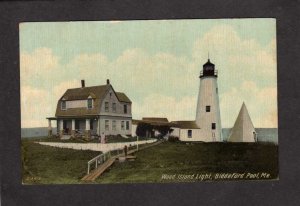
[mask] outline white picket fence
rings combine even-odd
[[[150,140],[136,141],[130,142],[110,143],[105,144],[97,143],[72,143],[52,142],[45,142],[39,141],[41,142],[34,142],[43,145],[51,146],[61,148],[65,148],[79,150],[88,150],[106,152],[119,149],[123,149],[125,146],[126,145],[127,147],[144,144],[156,142],[158,140],[156,139],[152,139]]]

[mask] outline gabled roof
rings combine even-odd
[[[174,124],[170,122],[169,122],[167,118],[157,118],[151,117],[149,118],[142,118],[142,120],[137,120],[133,119],[132,122],[132,124],[136,125],[140,123],[151,124],[149,125],[156,126],[175,126],[175,124]]]
[[[255,142],[254,133],[256,134],[255,128],[254,127],[247,109],[245,104],[243,103],[237,118],[229,136],[228,141],[231,142]]]
[[[119,92],[115,92],[119,101],[122,102],[132,103],[131,102],[131,101],[126,95],[126,94]]]
[[[105,84],[107,85],[103,85],[88,87],[74,88],[66,90],[66,91],[59,100],[57,104],[56,112],[55,116],[79,116],[94,115],[98,115],[100,112],[100,105],[103,99],[104,99],[107,92],[111,87],[113,91],[114,91],[119,101],[122,102],[131,103],[130,99],[123,93],[119,92],[115,92],[113,88],[110,84]],[[62,99],[67,101],[76,100],[87,100],[89,96],[90,97],[94,98],[93,108],[91,109],[87,109],[86,107],[78,108],[70,108],[66,110],[61,110],[61,105],[60,103]]]
[[[200,129],[196,123],[196,121],[173,121],[170,123],[174,123],[176,125],[174,126],[182,129]]]
[[[96,99],[102,98],[106,92],[110,87],[110,85],[101,85],[99,86],[85,87],[68,89],[64,94],[62,97],[63,98],[66,100],[82,100],[87,99],[90,95],[92,96],[94,95]]]
[[[163,122],[168,123],[169,122],[167,118],[157,117],[143,117],[142,120],[147,121],[159,122]]]

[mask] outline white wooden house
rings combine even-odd
[[[82,79],[80,88],[73,88],[66,91],[58,101],[55,116],[47,118],[49,123],[48,129],[49,131],[49,135],[52,135],[51,120],[57,120],[57,131],[60,137],[64,135],[69,135],[73,137],[78,136],[82,136],[89,138],[92,136],[99,136],[100,134],[111,135],[131,135],[132,117],[132,102],[124,93],[116,92],[108,80],[107,81],[106,85],[95,86],[89,87],[85,87],[85,81]]]

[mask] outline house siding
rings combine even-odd
[[[104,132],[107,135],[119,135],[117,134],[126,135],[131,135],[132,126],[132,122],[131,118],[118,117],[108,116],[100,116],[99,120],[100,126],[100,133]],[[105,128],[105,120],[108,120],[109,122],[109,128],[107,131]],[[113,130],[112,125],[112,121],[115,120],[116,122],[116,130]],[[124,130],[121,129],[121,122],[124,121]],[[126,121],[130,122],[129,123],[129,128],[127,131],[126,126]]]
[[[86,119],[90,119],[92,125],[90,125],[91,134],[96,134],[100,135],[103,131],[107,135],[131,135],[132,125],[132,121],[131,102],[129,98],[123,93],[118,93],[116,94],[113,88],[109,83],[107,85],[91,87],[79,88],[71,89],[67,90],[57,104],[56,114],[55,115],[59,121],[62,120],[67,120],[64,126],[70,129],[72,128],[72,119],[77,121],[76,125],[78,129],[82,131],[86,130]],[[93,98],[93,108],[87,108],[87,100],[90,96]],[[66,100],[66,109],[64,110],[61,109],[61,102]],[[107,131],[105,128],[105,120],[109,120],[109,128]],[[112,125],[112,121],[116,121],[116,127],[114,131]],[[108,111],[105,110],[105,102],[108,102]],[[124,105],[127,105],[127,113],[124,113]],[[121,129],[121,121],[124,121],[124,129]],[[115,103],[115,112],[113,109],[113,103]],[[129,129],[126,126],[126,122],[128,122]],[[83,99],[75,99],[77,98],[85,98]]]
[[[66,101],[66,109],[73,108],[80,108],[87,107],[87,100],[74,100],[72,101]]]
[[[103,99],[101,104],[100,115],[110,115],[115,116],[130,117],[132,116],[131,111],[131,103],[120,102],[112,89],[113,88],[110,88]],[[108,102],[109,108],[108,106],[109,110],[108,113],[105,109],[105,102]],[[112,109],[112,104],[115,103],[116,103],[116,110],[115,113]],[[124,110],[124,105],[127,105],[127,112],[125,115]]]

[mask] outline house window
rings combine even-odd
[[[127,105],[124,105],[124,113],[127,114]]]
[[[188,130],[188,138],[192,138],[192,130]]]
[[[121,121],[121,130],[124,130],[125,127],[124,122],[125,121]]]
[[[116,112],[116,103],[112,103],[112,111],[115,112]]]
[[[116,128],[116,120],[113,120],[112,123],[112,130],[114,130],[115,132]]]
[[[105,112],[109,112],[109,102],[105,102]]]
[[[210,106],[206,106],[206,112],[210,112]]]
[[[63,100],[61,103],[61,108],[62,110],[66,110],[66,101]]]
[[[87,103],[88,109],[92,109],[93,105],[93,99],[89,98],[87,101]]]
[[[212,130],[215,130],[216,128],[216,123],[212,123]]]
[[[126,121],[126,130],[129,130],[129,121]]]
[[[109,129],[109,120],[105,120],[105,130],[108,131]]]

